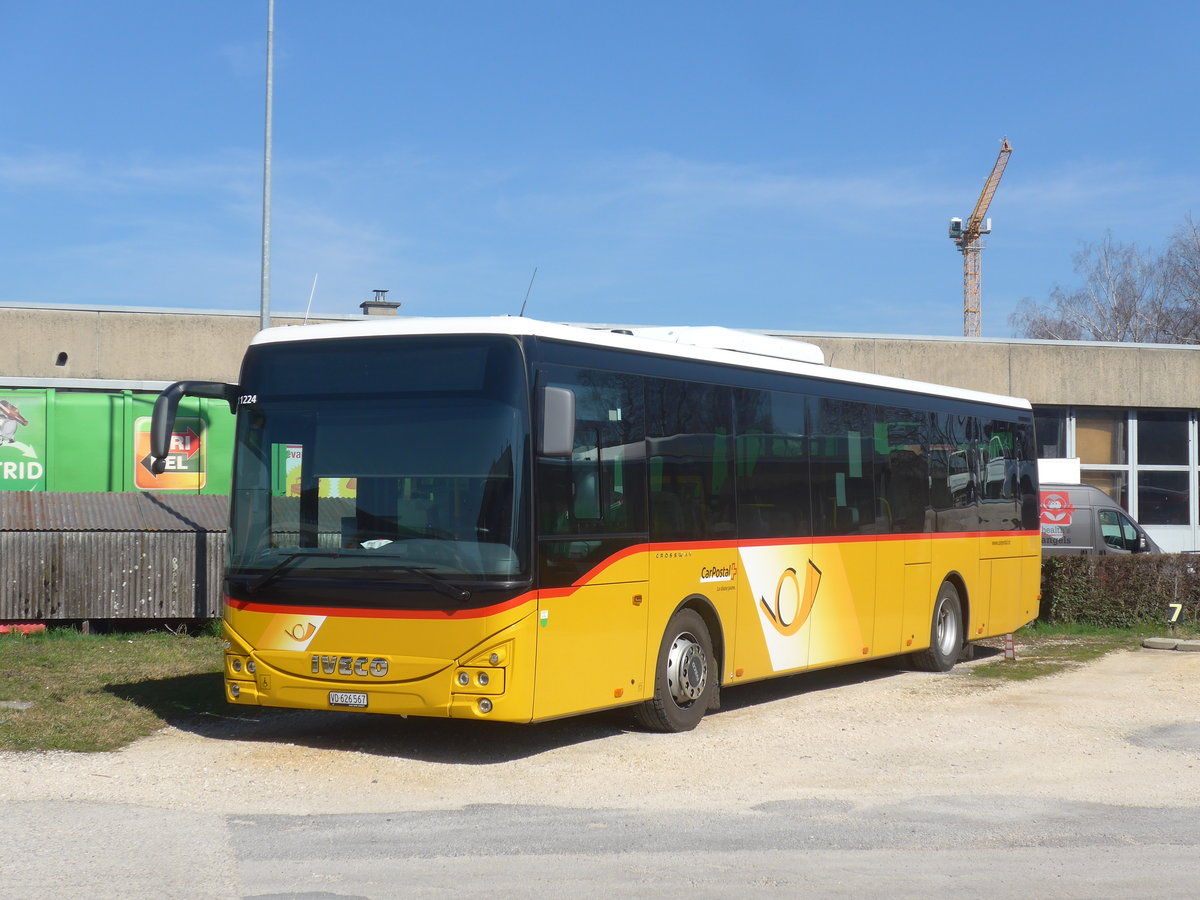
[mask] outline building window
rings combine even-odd
[[[1156,465],[1175,466],[1188,466],[1188,414],[1180,410],[1137,410],[1137,465],[1142,466]]]
[[[1137,518],[1145,525],[1188,525],[1190,521],[1189,458],[1189,413],[1181,410],[1146,409],[1136,411]]]
[[[1076,411],[1076,453],[1083,465],[1125,465],[1129,462],[1126,436],[1127,420],[1127,411],[1123,409],[1107,408],[1087,408]]]
[[[1067,457],[1067,427],[1068,419],[1066,407],[1048,407],[1038,407],[1035,413],[1035,430],[1038,449],[1038,458],[1055,459]]]
[[[1189,492],[1188,487],[1189,475],[1188,471],[1141,471],[1138,475],[1138,521],[1144,525],[1189,525]]]
[[[1198,475],[1194,470],[1199,461],[1192,445],[1198,440],[1197,418],[1193,410],[1131,409],[1048,406],[1035,409],[1039,458],[1079,457],[1082,483],[1098,487],[1145,525],[1166,526],[1188,526],[1197,521],[1192,494]]]

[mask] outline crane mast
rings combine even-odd
[[[995,164],[965,225],[960,218],[951,218],[949,235],[963,255],[964,333],[968,338],[981,336],[981,251],[983,247],[982,236],[991,232],[991,222],[985,215],[994,196],[1012,151],[1010,144],[1005,137]]]

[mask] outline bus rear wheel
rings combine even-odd
[[[964,633],[962,606],[958,591],[952,583],[944,581],[938,592],[934,607],[931,625],[930,645],[928,649],[916,652],[912,656],[913,665],[918,669],[930,672],[947,672],[953,667],[963,651]]]
[[[673,615],[664,634],[656,664],[654,694],[635,709],[635,716],[640,724],[650,730],[664,732],[682,732],[694,729],[712,703],[718,675],[709,631],[702,617],[693,609],[681,609]]]

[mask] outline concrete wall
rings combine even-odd
[[[822,347],[829,365],[1024,397],[1036,404],[1067,404],[1085,406],[1191,408],[1200,406],[1200,347],[1135,345],[984,339],[883,337],[776,332],[783,336],[810,341]],[[8,339],[0,359],[0,376],[157,381],[188,379],[236,381],[244,349],[259,327],[258,314],[191,313],[165,310],[0,307],[0,332]],[[299,317],[273,316],[272,325],[301,325]],[[60,354],[66,354],[66,365],[56,365]],[[351,314],[335,320],[360,318]]]
[[[821,347],[832,366],[1024,397],[1036,404],[1132,407],[1189,408],[1200,407],[1200,347],[981,339],[977,340],[816,335],[788,332],[786,336],[809,341]]]
[[[34,378],[67,378],[152,381],[198,380],[237,381],[242,356],[251,338],[259,329],[260,320],[258,314],[196,314],[130,310],[92,310],[73,308],[38,309],[22,307],[0,307],[0,333],[6,336],[4,353],[0,355],[0,376]],[[272,316],[272,325],[300,325],[303,319]],[[65,364],[58,363],[65,353]]]

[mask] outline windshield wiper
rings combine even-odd
[[[248,593],[253,593],[277,578],[299,559],[310,557],[336,558],[341,554],[337,552],[305,549],[284,553],[281,559],[271,568],[251,579],[246,580],[245,587]]]
[[[434,574],[424,567],[420,567],[396,564],[395,569],[422,577],[438,592],[458,601],[463,604],[472,597],[471,591],[453,584],[440,576]]]

